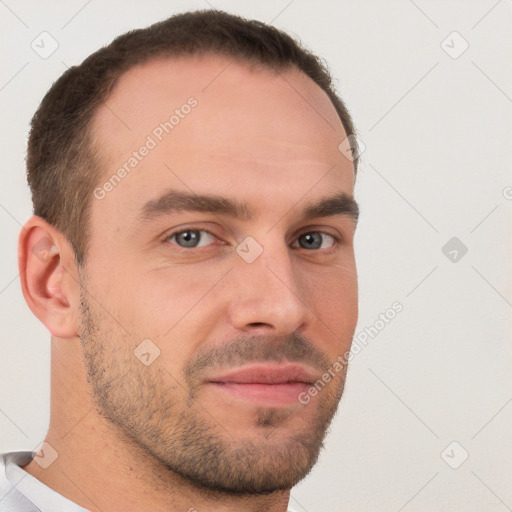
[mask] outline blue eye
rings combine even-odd
[[[167,241],[171,242],[174,240],[175,244],[183,248],[192,248],[201,247],[207,245],[212,242],[214,238],[212,234],[204,230],[188,229],[183,231],[175,233],[168,237]]]
[[[301,248],[314,250],[319,249],[326,249],[330,248],[334,245],[335,241],[334,237],[326,233],[320,232],[311,232],[300,235],[297,239]],[[322,246],[323,242],[327,237],[327,246]]]
[[[172,233],[165,239],[166,242],[184,249],[194,249],[211,245],[218,239],[211,232],[201,229],[194,229],[190,228]],[[334,247],[337,243],[337,239],[333,236],[321,231],[313,231],[301,234],[295,241],[293,247],[301,249],[312,250],[328,250]]]

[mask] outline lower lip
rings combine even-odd
[[[278,407],[294,405],[299,404],[298,395],[306,391],[310,386],[309,384],[300,382],[290,382],[278,384],[242,383],[227,382],[225,383],[214,382],[210,384],[216,388],[220,392],[242,400],[253,402],[263,406]]]

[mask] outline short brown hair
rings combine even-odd
[[[79,65],[69,68],[50,88],[32,119],[27,151],[27,173],[35,214],[43,218],[66,236],[74,250],[76,262],[80,265],[84,262],[90,233],[88,220],[94,188],[101,177],[101,168],[91,135],[91,120],[98,107],[107,100],[120,76],[134,66],[162,56],[200,55],[212,53],[248,62],[279,71],[294,66],[313,80],[325,91],[336,109],[347,135],[354,135],[353,121],[344,104],[334,90],[329,69],[320,59],[284,32],[256,20],[250,20],[218,10],[200,10],[178,14],[145,28],[131,31],[118,37],[111,43],[92,54]],[[354,136],[349,138],[354,155],[354,169],[357,170],[357,143]]]

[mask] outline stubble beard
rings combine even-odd
[[[343,392],[346,368],[338,383],[331,382],[318,396],[317,410],[306,430],[287,434],[286,425],[290,415],[290,411],[274,408],[255,408],[254,419],[259,435],[243,438],[229,431],[215,415],[215,411],[208,411],[191,389],[184,400],[184,381],[161,367],[146,367],[136,358],[131,350],[137,343],[119,327],[115,321],[99,310],[93,311],[83,285],[81,291],[81,325],[79,335],[92,396],[98,413],[110,424],[117,437],[127,443],[127,449],[146,456],[139,462],[142,468],[150,465],[161,472],[164,468],[184,478],[193,486],[206,490],[239,495],[261,495],[290,489],[310,472],[317,460],[328,428],[335,414]]]

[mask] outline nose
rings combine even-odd
[[[304,284],[300,282],[298,271],[293,266],[292,258],[287,247],[283,246],[275,249],[265,248],[260,256],[253,263],[248,263],[241,258],[237,262],[232,277],[235,281],[236,288],[229,307],[229,315],[232,326],[236,329],[251,334],[262,334],[280,336],[288,335],[308,325],[314,317],[314,313],[306,302]]]

